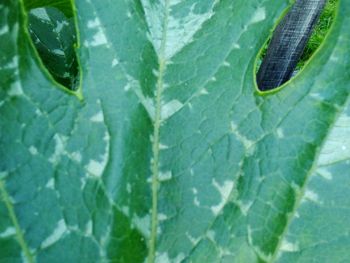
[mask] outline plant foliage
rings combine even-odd
[[[139,0],[97,1],[75,0],[73,17],[77,23],[80,69],[79,87],[73,92],[56,83],[43,64],[30,38],[24,4],[20,1],[0,1],[0,262],[77,263],[116,262],[137,263],[220,262],[261,263],[310,262],[339,263],[348,260],[350,241],[350,200],[348,196],[350,185],[349,95],[350,83],[350,30],[350,0],[341,0],[331,31],[324,44],[300,74],[281,89],[268,93],[258,92],[254,79],[254,64],[258,51],[289,1],[196,0]]]

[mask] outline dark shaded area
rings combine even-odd
[[[73,18],[67,18],[61,11],[54,7],[47,7],[43,8],[37,8],[30,11],[28,16],[29,30],[33,43],[38,52],[43,63],[56,81],[69,89],[74,90],[78,87],[78,77],[79,71],[78,62],[75,50],[76,42],[76,34],[74,20]]]
[[[62,12],[63,12],[65,16],[69,18],[73,16],[73,13],[71,0],[24,0],[24,4],[26,9],[28,12],[33,9],[43,7],[54,7],[58,9]]]
[[[300,58],[301,57],[314,28],[326,3],[326,0],[297,0],[290,10],[277,27],[273,35],[265,57],[264,58],[257,74],[257,83],[260,90],[264,91],[273,89],[280,86],[291,78]]]

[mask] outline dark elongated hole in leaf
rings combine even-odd
[[[272,36],[267,42],[260,54],[257,67],[258,67],[256,79],[258,87],[261,91],[272,90],[282,85],[296,75],[302,68],[321,44],[330,28],[333,21],[338,0],[296,0],[295,3],[277,26]]]
[[[38,52],[43,63],[55,80],[62,85],[71,90],[76,90],[78,86],[79,76],[79,71],[78,62],[75,50],[77,36],[73,17],[68,17],[56,7],[48,6],[50,7],[40,7],[29,10],[28,15],[28,28],[34,45]],[[70,13],[66,10],[68,14]]]

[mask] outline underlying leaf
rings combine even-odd
[[[31,10],[29,14],[29,31],[34,44],[41,58],[51,74],[59,83],[71,89],[75,89],[77,85],[78,75],[78,67],[77,60],[74,48],[76,44],[76,36],[74,24],[74,20],[66,18],[58,9],[50,7],[40,8]]]
[[[54,7],[58,9],[65,14],[69,18],[73,16],[72,3],[72,1],[70,0],[23,0],[25,8],[29,11],[32,9],[43,7]]]
[[[343,262],[348,258],[350,205],[347,196],[350,185],[349,168],[349,139],[345,136],[349,131],[350,33],[348,29],[350,0],[342,0],[331,32],[321,49],[299,75],[278,92],[263,95],[256,90],[253,71],[256,54],[288,1],[228,0],[179,1],[175,0],[107,1],[76,0],[81,49],[83,103],[77,99],[74,92],[66,92],[57,87],[43,69],[31,46],[20,6],[16,1],[0,2],[0,128],[0,190],[3,202],[0,202],[0,262],[109,262],[175,262]]]

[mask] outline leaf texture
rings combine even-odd
[[[350,185],[349,168],[349,130],[350,36],[349,25],[350,0],[342,0],[331,32],[324,44],[301,73],[282,89],[268,94],[258,92],[254,80],[254,61],[259,50],[279,16],[288,5],[288,1],[230,0],[179,1],[175,0],[105,1],[75,0],[75,11],[80,45],[81,85],[77,91],[69,91],[57,86],[43,66],[30,40],[21,1],[0,1],[0,194],[0,262],[150,262],[164,263],[172,262],[344,262],[348,259],[350,203],[347,196]]]

